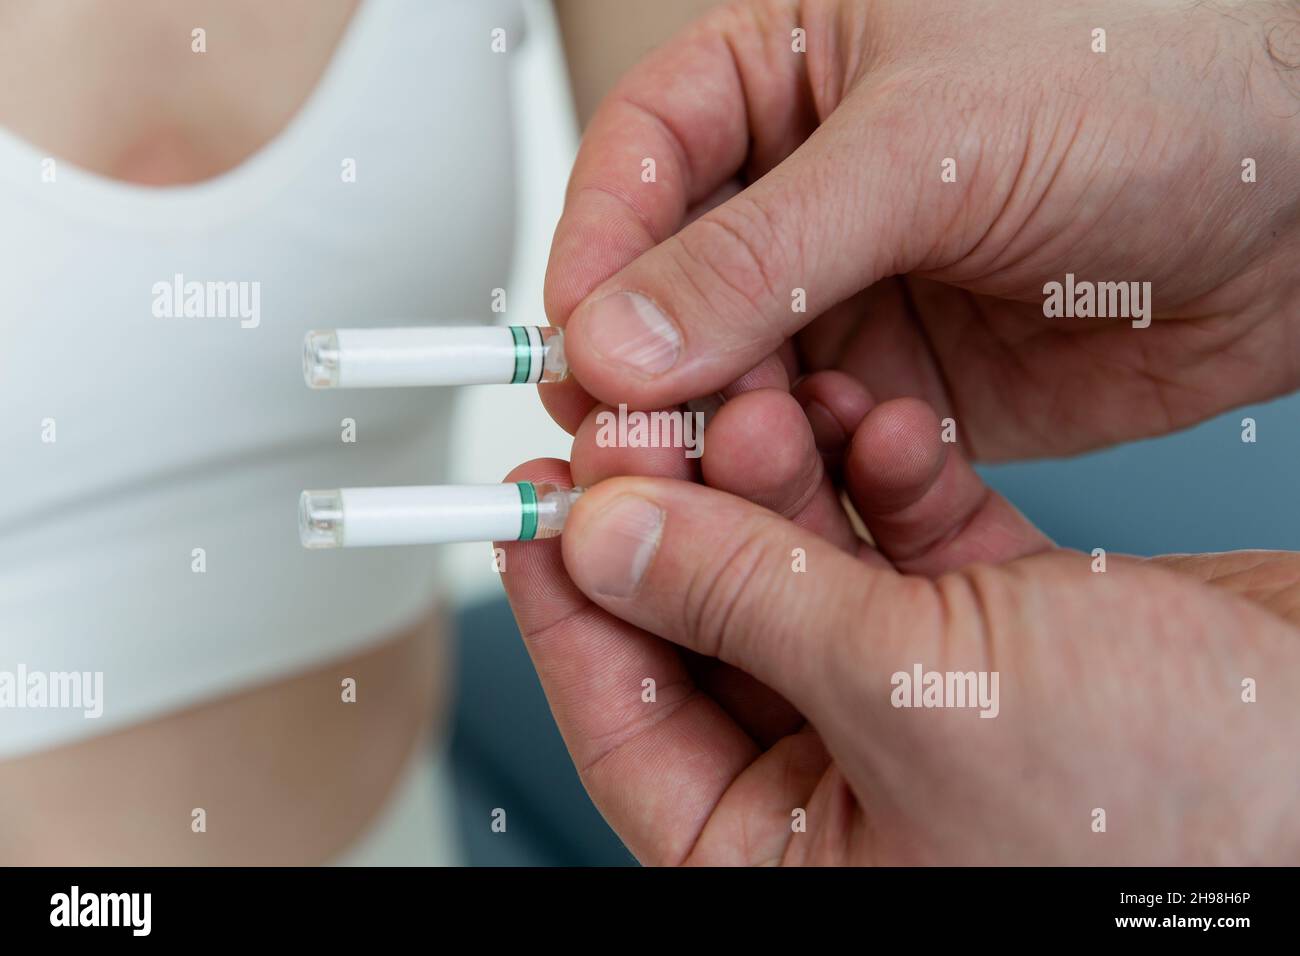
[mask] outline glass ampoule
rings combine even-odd
[[[518,482],[495,485],[455,485],[358,488],[303,491],[299,502],[299,533],[303,546],[312,549],[513,540],[525,541],[559,536],[571,508],[583,490],[549,483]]]

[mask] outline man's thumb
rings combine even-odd
[[[920,163],[890,163],[883,130],[849,122],[849,112],[836,112],[786,160],[755,183],[646,252],[596,288],[572,313],[566,325],[566,352],[575,375],[587,391],[606,402],[644,408],[665,407],[718,390],[747,371],[820,313],[881,278],[917,267],[926,237],[914,214],[921,185]]]
[[[775,689],[811,718],[826,697],[825,682],[838,661],[863,659],[861,642],[902,638],[901,627],[929,622],[934,590],[927,580],[905,578],[886,566],[866,563],[844,553],[815,534],[741,499],[698,485],[664,479],[616,477],[587,490],[564,526],[563,556],[571,578],[593,601],[626,621],[687,648],[734,665]]]

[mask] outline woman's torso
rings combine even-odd
[[[0,711],[0,791],[15,796],[0,830],[0,855],[41,859],[125,859],[93,852],[98,833],[130,831],[140,859],[310,859],[327,857],[373,811],[427,717],[438,664],[420,619],[433,603],[434,554],[419,550],[319,560],[295,547],[292,499],[300,486],[435,481],[450,405],[444,396],[422,393],[312,394],[301,384],[296,345],[312,326],[482,320],[508,266],[512,205],[507,60],[489,50],[490,28],[518,29],[513,3],[333,1],[206,3],[165,0],[120,4],[0,2],[0,152],[0,263],[0,300],[8,303],[0,377],[0,446],[0,670],[103,672],[104,715],[96,725],[64,711]],[[174,315],[165,285],[233,282],[258,313]],[[190,839],[189,814],[207,795],[241,826],[198,848]],[[101,809],[70,829],[61,802],[94,789]],[[341,678],[358,679],[357,705],[340,703]],[[254,818],[294,815],[301,827],[265,826]],[[195,29],[202,29],[206,52],[194,52]]]

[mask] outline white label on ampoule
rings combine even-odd
[[[354,547],[431,543],[473,542],[517,539],[521,532],[523,513],[519,486],[510,483],[498,485],[394,487],[342,489],[343,546]]]
[[[491,384],[512,382],[515,376],[518,354],[514,335],[508,327],[427,327],[380,329],[341,329],[337,331],[340,356],[338,386],[343,388]]]

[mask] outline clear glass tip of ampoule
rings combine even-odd
[[[569,370],[564,348],[564,338],[562,329],[542,326],[539,330],[542,336],[544,353],[542,374],[539,380],[542,384],[563,381],[569,376]]]
[[[340,367],[340,350],[337,334],[333,331],[312,331],[307,334],[304,340],[303,355],[303,370],[305,381],[310,387],[319,389],[337,387],[339,383]]]
[[[534,487],[537,499],[537,512],[538,516],[536,538],[548,538],[560,535],[571,508],[583,492],[583,488],[570,488],[548,483],[536,483]]]
[[[342,495],[339,490],[306,490],[301,493],[299,505],[299,532],[302,545],[309,549],[339,548],[343,546],[343,506]]]

